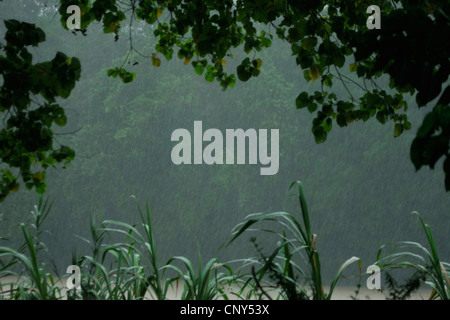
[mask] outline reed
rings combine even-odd
[[[412,213],[418,217],[422,228],[426,236],[429,248],[428,248],[417,242],[407,241],[385,244],[378,250],[376,263],[382,271],[397,268],[406,268],[414,270],[413,277],[424,276],[425,280],[425,284],[432,288],[432,293],[429,299],[435,299],[450,300],[450,282],[449,278],[450,272],[450,264],[441,261],[439,257],[437,247],[429,225],[425,223],[421,216],[417,211]]]
[[[227,265],[219,262],[216,258],[210,259],[203,267],[200,252],[198,255],[198,270],[196,273],[192,262],[185,257],[181,256],[173,257],[164,268],[174,270],[178,276],[170,280],[173,281],[177,281],[181,279],[184,284],[184,289],[181,295],[181,300],[215,300],[220,298],[229,300],[227,288],[231,288],[233,284],[236,280],[237,276],[233,275],[233,270]],[[182,265],[182,268],[177,266],[177,262]],[[182,270],[186,268],[186,272]]]
[[[176,299],[196,300],[231,299],[297,299],[330,300],[344,270],[357,262],[361,276],[361,261],[356,256],[348,259],[340,266],[326,293],[323,284],[320,257],[315,242],[318,236],[312,232],[308,207],[301,182],[297,181],[290,186],[289,190],[296,190],[300,209],[298,214],[282,212],[258,213],[248,215],[245,220],[233,228],[229,238],[224,245],[230,245],[245,233],[256,230],[258,237],[267,232],[276,236],[276,243],[267,256],[260,247],[255,236],[251,239],[260,257],[234,260],[223,264],[216,258],[211,258],[204,265],[199,248],[197,269],[191,260],[183,256],[176,256],[161,264],[158,258],[149,207],[144,211],[137,205],[140,221],[136,225],[115,220],[104,220],[98,224],[93,217],[90,223],[90,239],[79,237],[90,246],[89,253],[81,256],[74,254],[71,262],[81,269],[81,288],[66,290],[54,266],[53,271],[44,261],[44,255],[49,255],[47,247],[41,240],[42,226],[51,209],[51,203],[40,198],[32,213],[33,223],[19,225],[24,240],[17,250],[4,246],[0,246],[0,299],[31,299],[134,300],[151,299],[166,300],[170,298],[169,294],[181,281],[184,289]],[[406,241],[383,245],[378,251],[376,264],[383,270],[398,268],[411,268],[415,271],[413,280],[422,279],[433,289],[430,299],[448,300],[450,296],[450,265],[440,260],[431,229],[416,212],[427,239],[429,249],[416,242]],[[405,298],[416,286],[416,280],[413,286],[407,283],[408,291],[399,291]],[[15,280],[6,283],[1,281],[12,275]],[[264,223],[275,224],[268,228],[264,225],[257,228],[253,228]],[[235,269],[230,266],[239,263]]]
[[[3,246],[0,247],[0,259],[6,259],[6,263],[3,260],[0,270],[0,295],[7,299],[48,300],[60,299],[61,295],[61,289],[54,277],[48,270],[48,266],[44,262],[39,259],[40,252],[48,252],[47,248],[40,238],[42,232],[41,228],[42,224],[48,216],[52,205],[48,200],[44,201],[40,196],[37,206],[36,204],[31,212],[33,221],[29,226],[22,223],[19,225],[25,242],[16,250]],[[2,283],[1,280],[11,275],[16,280],[11,282]]]
[[[254,269],[253,278],[260,290],[264,290],[263,283],[267,287],[280,289],[282,299],[303,299],[326,300],[331,299],[334,290],[344,270],[352,264],[357,262],[361,273],[360,258],[352,257],[345,261],[338,270],[330,286],[329,292],[325,293],[323,286],[319,253],[315,245],[317,235],[312,232],[308,208],[301,181],[291,183],[290,190],[296,188],[298,192],[298,197],[300,209],[300,214],[296,215],[284,212],[257,213],[248,215],[245,220],[232,229],[230,240],[226,242],[228,246],[246,231],[251,231],[275,233],[279,240],[271,254],[260,259],[254,259]],[[276,223],[284,231],[276,232],[272,229],[249,229],[254,225],[264,222]],[[266,279],[271,275],[272,281]],[[302,265],[306,261],[306,267]],[[270,298],[269,293],[265,297]]]

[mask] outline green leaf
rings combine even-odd
[[[404,128],[403,124],[399,123],[397,123],[396,125],[395,123],[394,132],[394,137],[396,137],[400,136],[404,129]]]
[[[67,118],[65,114],[63,114],[58,117],[54,119],[54,122],[59,126],[65,126],[67,122]]]
[[[431,135],[434,131],[435,130],[435,126],[438,122],[438,118],[436,113],[432,111],[426,115],[422,123],[422,124],[418,130],[416,136],[419,137],[423,137]]]
[[[332,127],[332,119],[330,118],[325,118],[327,119],[322,122],[322,126],[325,130],[327,134],[331,131]]]
[[[320,70],[319,66],[315,65],[312,65],[309,70],[309,75],[313,82],[317,80],[320,76]]]
[[[123,69],[121,69],[119,73],[119,77],[121,78],[124,83],[129,83],[133,81],[136,75],[135,73],[129,72]]]
[[[311,101],[311,102],[308,103],[307,108],[310,113],[312,113],[316,111],[318,107],[319,106],[315,103]]]
[[[119,75],[119,71],[120,71],[118,67],[116,67],[114,68],[108,69],[107,74],[110,77],[114,77],[114,78],[118,76]]]
[[[301,109],[308,106],[308,105],[310,101],[309,96],[307,92],[302,92],[297,96],[296,101],[296,105],[297,109]]]
[[[246,66],[245,66],[241,64],[237,68],[237,73],[239,80],[244,82],[248,81],[251,77],[251,73],[247,70]]]
[[[404,124],[404,129],[406,130],[410,130],[412,126],[411,123],[412,122],[406,121]]]
[[[312,128],[312,130],[316,143],[319,144],[325,142],[327,138],[327,134],[325,130],[322,126],[316,126]]]
[[[359,272],[360,274],[361,272],[361,262],[360,258],[354,256],[350,258],[343,263],[338,270],[336,275],[330,286],[330,290],[327,296],[327,299],[331,299],[334,289],[341,278],[341,276],[344,270],[349,266],[355,262],[358,262]]]
[[[387,120],[387,116],[385,112],[383,111],[378,111],[376,115],[376,119],[382,124],[384,124]]]
[[[205,80],[208,82],[212,82],[214,79],[214,72],[213,74],[212,70],[208,70],[205,75]]]
[[[335,65],[339,68],[343,67],[343,66],[345,63],[345,56],[343,54],[337,53],[333,56],[333,61]]]
[[[200,76],[202,75],[205,69],[206,68],[202,65],[204,64],[199,63],[196,61],[195,61],[191,64],[193,64],[195,72]]]
[[[152,58],[152,65],[155,67],[159,67],[161,64],[161,60],[157,57],[155,56],[157,55],[153,55]]]
[[[315,37],[307,37],[309,38],[305,38],[302,42],[302,46],[304,50],[310,51],[314,49],[317,44],[317,38]]]
[[[339,115],[338,113],[336,120],[337,124],[341,127],[347,126],[347,122],[346,118],[344,114],[340,113]]]
[[[233,88],[236,82],[236,78],[234,74],[232,74],[227,78],[229,81],[228,86],[232,88]]]
[[[254,63],[256,69],[259,70],[260,70],[262,63],[262,61],[259,57],[257,60],[256,58],[253,62],[253,65]]]

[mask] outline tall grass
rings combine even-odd
[[[243,222],[239,224],[232,230],[231,237],[227,244],[230,244],[247,231],[253,231],[275,233],[279,239],[275,248],[268,257],[264,256],[260,259],[253,259],[254,265],[253,278],[260,290],[264,291],[263,284],[267,287],[281,289],[281,297],[285,299],[303,299],[326,300],[331,299],[334,290],[344,270],[353,263],[358,262],[360,273],[361,269],[360,258],[352,257],[345,261],[338,270],[330,286],[329,292],[325,293],[323,286],[319,254],[315,245],[317,235],[312,233],[308,208],[301,181],[291,183],[290,190],[295,187],[298,191],[298,198],[301,211],[299,215],[283,212],[257,213],[248,215]],[[249,229],[254,225],[262,222],[274,222],[282,227],[283,231],[277,232],[272,229]],[[306,261],[306,267],[301,263]],[[266,298],[272,297],[267,293]],[[272,281],[267,280],[269,275]]]
[[[152,227],[150,210],[147,204],[145,213],[137,206],[141,222],[136,225],[114,220],[104,220],[99,227],[91,224],[91,241],[83,239],[93,246],[93,254],[89,256],[84,256],[78,259],[78,263],[86,272],[82,275],[85,279],[81,295],[83,299],[90,292],[95,293],[95,299],[149,299],[166,300],[170,286],[173,281],[166,276],[167,264],[159,264]],[[109,238],[123,238],[121,242],[116,242],[112,244],[101,243],[107,234]],[[104,267],[109,264],[109,269]]]
[[[81,287],[67,290],[55,267],[51,270],[42,258],[49,253],[41,239],[42,225],[48,216],[52,205],[40,198],[32,213],[33,223],[18,225],[25,241],[17,250],[4,246],[0,246],[0,299],[61,299],[134,300],[151,299],[166,300],[171,298],[193,300],[232,299],[303,299],[330,300],[344,271],[351,265],[357,263],[361,275],[361,261],[356,256],[347,260],[340,266],[326,293],[323,286],[320,257],[315,243],[318,236],[312,232],[309,213],[301,182],[292,183],[289,190],[297,190],[300,210],[297,214],[282,212],[258,213],[249,215],[231,231],[230,238],[225,244],[230,245],[238,238],[250,231],[258,231],[258,237],[267,232],[275,236],[277,241],[269,254],[264,253],[255,236],[252,240],[260,257],[234,260],[228,263],[222,263],[215,257],[203,264],[199,249],[197,269],[188,257],[176,256],[161,264],[158,257],[149,207],[144,212],[138,205],[139,223],[133,224],[115,220],[105,220],[98,224],[93,218],[90,224],[90,238],[80,238],[91,246],[89,253],[81,256],[74,253],[71,264],[77,265],[81,271]],[[414,282],[408,282],[404,290],[396,290],[397,285],[392,281],[395,297],[407,297],[416,287],[417,279],[425,279],[425,283],[433,289],[430,299],[450,299],[449,264],[440,261],[436,245],[429,226],[425,224],[421,216],[416,213],[427,238],[429,249],[416,242],[407,241],[382,246],[378,252],[376,264],[383,270],[394,268],[413,268],[416,272]],[[171,296],[180,282],[184,286],[181,295]],[[233,270],[229,264],[240,262],[240,267]],[[5,283],[7,276],[12,276],[13,280]],[[275,225],[266,229],[266,223]],[[252,228],[263,223],[261,228]]]
[[[199,252],[198,263],[198,269],[197,274],[194,270],[194,267],[191,261],[185,257],[179,256],[171,258],[165,268],[174,270],[179,275],[171,280],[182,280],[184,284],[184,289],[181,296],[181,300],[214,300],[220,298],[228,300],[229,297],[226,289],[231,287],[237,278],[233,273],[233,270],[225,264],[219,262],[219,260],[215,258],[209,260],[204,267],[202,264],[201,257]],[[174,264],[179,261],[186,271]]]
[[[84,239],[91,247],[92,254],[73,259],[73,263],[79,266],[82,271],[81,278],[82,280],[80,292],[75,291],[71,292],[70,299],[90,299],[113,300],[136,299],[142,299],[145,292],[143,288],[145,281],[145,273],[141,264],[140,256],[134,244],[128,242],[124,243],[104,244],[104,240],[111,230],[117,230],[107,227],[107,220],[98,225],[92,219],[91,224],[91,240]]]
[[[39,261],[39,253],[47,247],[40,241],[41,227],[52,206],[40,199],[39,204],[32,213],[35,222],[27,226],[23,224],[20,225],[25,240],[23,245],[17,250],[7,247],[0,247],[0,281],[8,276],[13,276],[14,281],[8,283],[0,282],[0,298],[13,299],[52,299],[117,300],[168,299],[169,289],[181,279],[184,283],[185,289],[180,298],[189,300],[196,299],[203,300],[221,298],[228,299],[225,287],[231,285],[236,278],[231,268],[215,259],[210,259],[206,265],[202,266],[200,256],[198,274],[194,272],[193,264],[185,257],[175,257],[163,264],[159,263],[152,227],[150,211],[147,204],[145,213],[138,207],[140,222],[136,225],[114,220],[104,220],[98,225],[93,217],[90,222],[90,239],[79,237],[90,246],[90,254],[79,256],[74,252],[71,264],[79,266],[81,273],[81,286],[67,291],[64,287],[64,282],[57,283],[54,276],[46,270],[46,265]],[[118,239],[122,238],[120,242],[106,243],[106,239]],[[35,229],[35,236],[30,235],[29,228]],[[175,276],[168,276],[167,271],[175,272]]]
[[[425,233],[429,249],[417,242],[405,241],[383,245],[378,251],[376,264],[382,269],[386,270],[396,268],[412,268],[415,272],[414,276],[420,275],[425,277],[425,284],[432,288],[432,293],[429,299],[435,299],[450,300],[450,282],[449,278],[450,272],[450,263],[441,262],[439,257],[436,244],[429,225],[425,223],[423,219],[419,213],[413,212],[419,219],[421,226]],[[384,254],[388,249],[390,249],[390,253]]]
[[[0,294],[9,299],[26,299],[30,300],[39,299],[49,300],[58,299],[61,295],[61,289],[57,284],[53,275],[49,272],[45,263],[39,260],[39,253],[43,251],[48,253],[47,248],[40,238],[42,233],[41,228],[51,209],[51,203],[44,201],[41,196],[38,203],[31,213],[34,222],[29,225],[21,224],[19,225],[24,238],[24,244],[17,250],[2,246],[0,248],[0,259],[7,260],[2,262],[2,266],[0,270]],[[7,283],[2,283],[2,279],[4,279],[10,275],[14,280]],[[5,291],[3,287],[9,287]]]

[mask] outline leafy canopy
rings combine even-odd
[[[365,121],[374,117],[381,123],[392,121],[394,126],[393,135],[398,138],[404,130],[412,128],[406,113],[408,106],[405,96],[413,95],[419,108],[433,103],[433,108],[424,121],[411,147],[411,159],[417,170],[424,166],[433,167],[441,157],[445,157],[444,168],[446,174],[445,187],[450,191],[450,160],[449,156],[450,120],[448,75],[450,68],[450,48],[447,44],[450,26],[450,5],[449,1],[429,0],[394,0],[390,1],[374,0],[367,1],[359,0],[346,1],[330,0],[315,1],[297,0],[225,0],[221,1],[143,0],[116,1],[112,0],[61,0],[61,21],[64,27],[69,14],[64,11],[68,5],[74,4],[80,6],[82,12],[81,27],[84,31],[93,21],[102,21],[105,33],[114,33],[118,38],[120,26],[127,24],[131,27],[134,20],[141,20],[153,26],[154,52],[151,57],[153,66],[161,65],[160,54],[170,61],[174,55],[187,64],[191,64],[197,74],[202,75],[210,82],[217,80],[223,88],[233,87],[237,78],[242,81],[258,76],[263,62],[257,56],[258,51],[271,46],[274,36],[287,42],[305,79],[309,81],[320,81],[320,89],[311,94],[305,91],[299,93],[295,101],[298,109],[305,108],[315,115],[312,130],[317,143],[323,143],[334,124],[343,127],[357,120]],[[365,12],[370,5],[378,5],[381,9],[381,29],[369,29],[366,24],[369,15]],[[234,47],[248,55],[240,61],[234,73],[226,68],[226,60],[233,57],[231,52]],[[124,82],[131,82],[134,74],[117,67],[110,70],[109,75],[115,76],[120,75]],[[332,90],[342,85],[347,92],[347,96],[339,96]],[[377,81],[388,81],[389,87],[378,85]]]
[[[445,188],[450,191],[450,160],[449,155],[450,127],[450,89],[448,85],[450,48],[447,43],[450,24],[450,2],[437,0],[353,0],[349,1],[327,0],[191,0],[60,0],[61,23],[65,29],[71,13],[65,12],[69,5],[78,5],[81,10],[81,31],[84,35],[92,22],[101,21],[104,33],[113,33],[118,40],[120,28],[126,24],[130,29],[136,20],[152,25],[154,52],[148,56],[155,68],[161,65],[161,56],[170,61],[174,55],[186,65],[190,65],[209,82],[218,81],[223,88],[233,87],[237,78],[244,82],[259,75],[263,62],[257,55],[259,51],[271,46],[274,37],[289,42],[291,49],[289,53],[294,57],[304,78],[309,81],[320,83],[320,89],[312,93],[300,91],[295,101],[297,107],[315,114],[312,130],[317,143],[323,143],[334,124],[343,127],[357,120],[366,121],[374,116],[380,123],[393,122],[395,138],[411,128],[407,115],[407,95],[413,95],[418,107],[433,106],[417,133],[411,147],[411,159],[417,170],[424,166],[434,167],[439,159],[444,158]],[[0,70],[3,80],[0,98],[2,112],[7,112],[8,121],[0,136],[2,162],[19,169],[27,187],[43,191],[44,170],[33,174],[29,167],[36,162],[44,168],[57,162],[72,160],[74,151],[64,146],[57,150],[53,149],[51,124],[65,125],[64,111],[55,102],[55,97],[67,98],[79,77],[80,69],[79,61],[58,52],[52,61],[34,64],[26,47],[44,41],[45,34],[33,25],[7,20],[6,44],[1,45]],[[369,15],[366,11],[371,4],[381,7],[381,29],[370,29],[365,25]],[[7,170],[2,170],[1,199],[10,191],[17,188],[16,178]],[[135,75],[121,67],[110,68],[107,75],[121,78],[125,83],[132,82]],[[245,56],[231,72],[227,62],[235,51],[243,51]],[[31,109],[31,95],[41,95],[46,102],[38,108]],[[334,91],[337,87],[346,88],[346,96]],[[377,82],[388,80],[388,87]],[[130,38],[130,51],[135,49]]]
[[[12,191],[17,191],[19,187],[16,177],[10,169],[17,168],[28,190],[34,188],[41,194],[46,190],[45,179],[45,169],[58,163],[62,162],[66,163],[73,159],[75,154],[73,150],[61,144],[57,149],[54,146],[52,125],[64,126],[67,120],[64,110],[56,101],[57,97],[68,98],[71,92],[80,76],[81,68],[79,60],[75,58],[71,58],[58,51],[51,61],[33,63],[33,58],[28,50],[29,46],[37,47],[40,43],[45,41],[45,33],[35,25],[15,20],[5,20],[4,24],[6,28],[5,43],[0,43],[0,113],[4,114],[0,134],[0,157],[2,162],[10,168],[0,168],[0,202]]]

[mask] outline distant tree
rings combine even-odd
[[[291,51],[278,53],[293,55],[305,79],[309,81],[320,81],[320,88],[313,93],[299,92],[295,102],[298,109],[304,108],[315,114],[312,129],[317,144],[325,142],[334,122],[341,128],[357,120],[366,121],[374,116],[380,123],[393,122],[393,135],[397,137],[412,126],[407,117],[407,97],[413,95],[419,108],[431,105],[432,110],[427,114],[411,146],[411,159],[417,170],[424,166],[433,168],[440,158],[444,158],[445,188],[450,191],[450,160],[449,153],[450,131],[450,89],[448,83],[450,67],[450,48],[447,44],[450,33],[450,2],[439,0],[353,0],[349,1],[327,0],[190,0],[60,0],[61,23],[65,29],[73,17],[67,9],[70,5],[78,5],[81,15],[80,30],[84,35],[92,22],[101,21],[104,33],[112,33],[117,41],[120,28],[126,25],[130,28],[138,21],[152,25],[153,35],[147,39],[154,42],[154,51],[148,57],[156,68],[161,65],[161,55],[170,60],[175,54],[185,65],[191,64],[197,74],[204,76],[208,82],[218,81],[223,88],[233,87],[237,78],[244,82],[259,75],[263,62],[258,56],[258,52],[271,46],[274,36],[289,42]],[[108,76],[119,77],[126,83],[131,82],[135,75],[123,68],[124,64],[108,71]],[[242,51],[246,54],[233,71],[227,63],[235,53]],[[348,94],[341,97],[332,90],[342,85]],[[136,50],[130,32],[130,52]],[[380,7],[380,15],[376,16],[372,6]],[[67,69],[69,65],[56,65]]]

